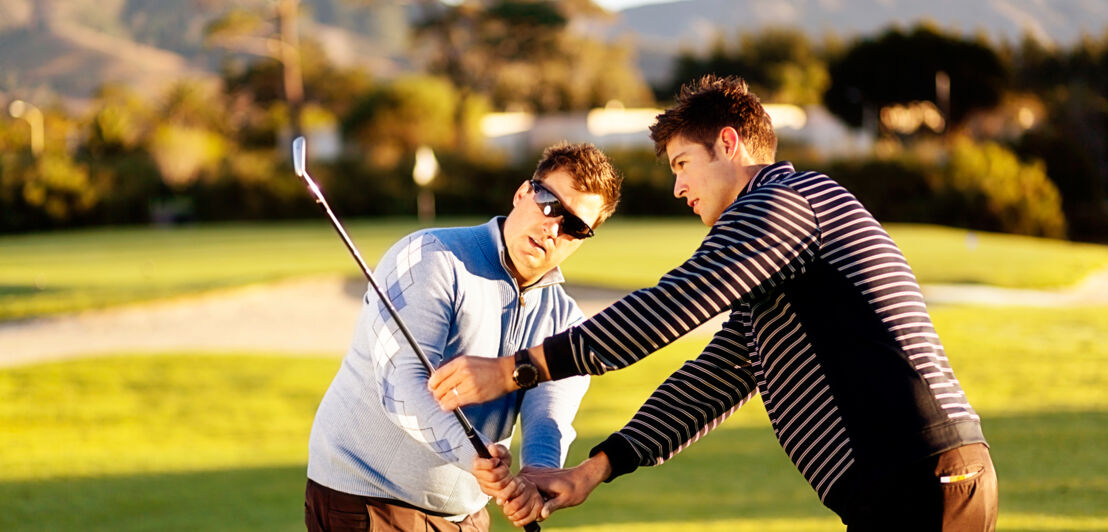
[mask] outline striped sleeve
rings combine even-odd
[[[721,312],[735,302],[766,291],[781,282],[796,276],[815,255],[819,237],[813,211],[805,198],[787,186],[772,183],[742,196],[725,211],[692,257],[662,277],[658,285],[633,292],[582,324],[544,341],[544,351],[551,376],[555,379],[578,374],[599,374],[628,366],[670,343]]]
[[[754,395],[757,385],[751,360],[749,334],[751,319],[749,313],[735,311],[698,358],[687,362],[656,389],[626,426],[594,450],[605,452],[612,466],[612,478],[632,471],[637,467],[661,464],[715,428]]]

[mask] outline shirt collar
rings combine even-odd
[[[485,224],[490,234],[491,239],[495,244],[500,263],[506,275],[514,280],[507,266],[509,261],[502,231],[502,225],[507,218],[504,216],[497,216]],[[531,285],[527,286],[524,290],[528,290],[558,284],[563,284],[565,280],[560,268],[556,266],[541,277],[538,281]]]
[[[741,196],[762,186],[780,179],[785,176],[796,172],[793,165],[790,161],[780,161],[765,167],[758,171],[754,177],[749,181],[740,194]]]

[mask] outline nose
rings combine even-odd
[[[554,239],[558,236],[560,225],[562,218],[560,217],[553,218],[547,218],[542,225],[544,235],[549,238]]]
[[[674,187],[673,194],[676,198],[680,198],[688,194],[688,187],[680,174],[675,174],[675,182]]]

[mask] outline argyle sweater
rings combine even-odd
[[[903,255],[880,224],[847,190],[823,174],[795,171],[788,161],[763,168],[724,212],[691,258],[664,276],[656,286],[635,291],[582,324],[543,342],[551,377],[602,373],[630,365],[726,310],[730,316],[699,357],[684,364],[657,389],[627,425],[593,450],[606,452],[616,476],[667,460],[718,425],[756,393],[760,394],[781,447],[826,505],[842,516],[855,488],[893,469],[967,443],[984,442],[979,419],[959,385],[933,327],[916,280]]]
[[[372,288],[365,295],[351,346],[318,408],[310,434],[307,476],[317,483],[345,493],[398,500],[457,521],[485,506],[488,501],[470,471],[476,452],[453,413],[441,411],[427,387],[428,373]],[[557,267],[522,292],[505,267],[500,217],[480,226],[423,230],[401,239],[384,255],[374,275],[426,355],[436,367],[459,355],[512,356],[516,351],[583,320],[581,310],[562,288],[563,275]],[[572,422],[588,384],[587,378],[549,383],[462,410],[485,440],[509,444],[518,419],[522,434],[522,465],[561,467],[575,434]]]

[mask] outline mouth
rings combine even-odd
[[[538,241],[528,236],[528,242],[535,248],[544,255],[545,255],[547,251],[545,247],[541,245]]]
[[[694,211],[692,212],[699,214],[697,211],[697,208],[699,204],[699,199],[695,199],[687,201],[688,206]]]

